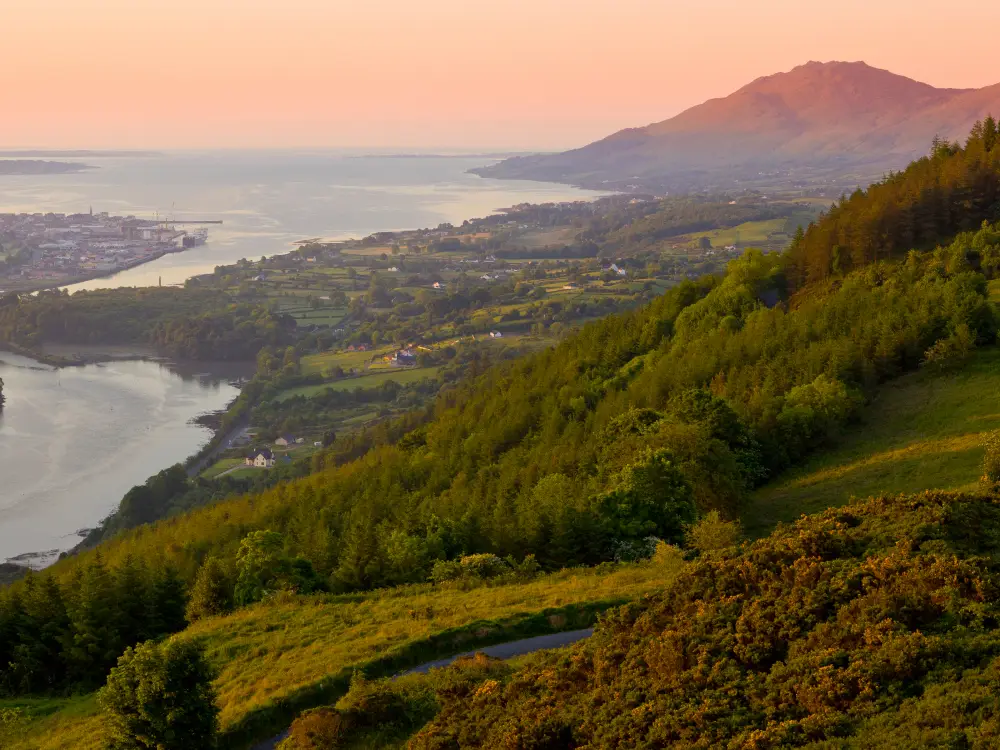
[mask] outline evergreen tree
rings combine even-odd
[[[149,631],[155,637],[183,630],[187,623],[185,613],[187,602],[187,587],[182,577],[174,566],[162,561],[156,566],[150,589],[148,624]]]
[[[65,683],[64,650],[67,646],[70,635],[69,619],[59,586],[51,576],[38,576],[30,574],[25,580],[22,596],[22,615],[19,630],[15,635],[17,644],[8,665],[9,678],[20,693],[40,693],[55,690]]]
[[[153,593],[150,589],[148,572],[145,566],[132,555],[127,555],[115,571],[114,581],[119,635],[123,644],[132,645],[154,636],[154,632],[151,628],[149,603]]]
[[[121,650],[121,642],[117,628],[114,580],[108,572],[100,555],[96,555],[84,569],[73,587],[74,593],[70,609],[71,631],[67,653],[67,659],[71,675],[82,684],[94,684],[114,662]]]

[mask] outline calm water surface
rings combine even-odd
[[[183,460],[211,438],[211,431],[189,421],[198,415],[222,408],[239,393],[219,371],[210,375],[211,366],[197,363],[200,374],[185,372],[180,367],[149,361],[130,361],[56,370],[25,358],[0,351],[0,378],[4,379],[7,403],[0,415],[0,560],[25,553],[68,549],[79,541],[76,531],[93,526],[115,508],[126,491],[162,469]]]
[[[146,217],[223,220],[223,225],[210,227],[209,244],[110,277],[76,285],[73,289],[182,283],[187,278],[239,260],[288,252],[302,239],[362,237],[373,232],[456,223],[519,203],[591,199],[600,194],[552,184],[482,179],[466,172],[493,160],[479,156],[376,156],[334,151],[217,151],[209,152],[172,152],[156,157],[98,158],[77,159],[99,168],[77,174],[0,177],[0,212],[99,212]],[[210,436],[209,431],[189,422],[193,416],[224,407],[237,393],[224,379],[183,377],[176,369],[145,360],[55,371],[0,351],[0,376],[5,380],[8,404],[0,420],[0,560],[29,552],[66,549],[78,542],[77,530],[95,525],[113,509],[129,488],[195,452]]]
[[[207,245],[169,256],[114,276],[75,285],[72,289],[183,283],[185,279],[240,260],[289,252],[297,241],[314,238],[332,239],[359,238],[373,232],[436,226],[443,222],[456,223],[519,203],[593,199],[601,193],[548,183],[490,180],[468,174],[468,170],[496,160],[480,156],[378,156],[328,151],[210,151],[202,152],[172,152],[153,157],[63,159],[100,167],[78,174],[0,177],[0,212],[85,212],[90,208],[115,214],[166,218],[223,220],[223,225],[209,227],[210,239]]]

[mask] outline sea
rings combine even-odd
[[[210,225],[208,243],[108,277],[71,286],[70,290],[183,283],[187,278],[239,260],[286,253],[302,240],[359,238],[377,232],[456,223],[520,203],[595,199],[601,194],[556,184],[488,180],[467,171],[496,161],[496,156],[471,154],[400,154],[347,151],[190,151],[148,156],[63,158],[95,168],[70,174],[0,177],[0,212],[98,212],[168,220],[222,220],[222,225]],[[211,431],[193,421],[199,415],[222,409],[238,394],[229,366],[141,359],[57,370],[27,358],[0,352],[0,378],[4,379],[7,404],[0,414],[0,558],[41,567],[80,542],[80,534],[112,512],[129,488],[194,453],[211,438]]]
[[[167,220],[220,220],[224,224],[209,226],[209,243],[105,278],[74,285],[70,290],[130,286],[181,284],[191,276],[212,272],[217,266],[291,251],[297,242],[309,239],[338,240],[363,237],[374,232],[431,227],[447,222],[456,223],[520,203],[594,199],[601,194],[559,184],[485,179],[469,173],[470,169],[496,162],[499,157],[473,154],[379,154],[345,151],[209,151],[201,152],[169,152],[159,156],[59,159],[80,162],[96,169],[60,175],[0,177],[0,212],[97,212]]]

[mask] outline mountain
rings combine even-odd
[[[811,62],[787,72],[760,78],[724,98],[709,100],[670,119],[643,127],[627,129],[579,149],[557,154],[515,157],[477,171],[482,176],[566,182],[591,187],[622,187],[631,184],[654,189],[676,189],[737,181],[745,184],[776,176],[795,179],[826,178],[860,171],[875,174],[889,168],[899,168],[928,151],[934,135],[953,139],[965,136],[974,122],[992,112],[1000,116],[1000,84],[982,89],[941,89],[858,62]]]

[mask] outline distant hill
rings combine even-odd
[[[0,176],[17,175],[33,175],[56,174],[75,173],[95,168],[88,165],[79,163],[28,159],[0,159]]]
[[[579,149],[557,154],[516,157],[476,171],[483,176],[565,182],[596,188],[636,185],[646,189],[674,189],[794,180],[823,179],[847,174],[876,175],[888,168],[900,168],[919,155],[926,154],[935,135],[953,139],[966,135],[975,121],[993,112],[1000,117],[1000,84],[981,89],[941,89],[858,62],[811,62],[787,72],[760,78],[727,97],[709,100],[670,119],[644,127],[627,129]]]

